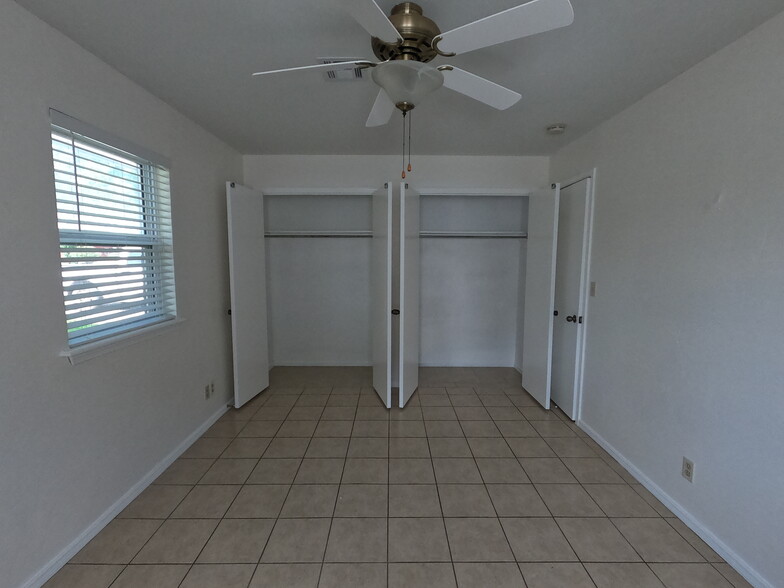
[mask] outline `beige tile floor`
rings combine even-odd
[[[405,409],[385,410],[370,386],[370,370],[361,368],[275,368],[269,389],[240,410],[231,410],[65,566],[46,587],[106,588],[143,587],[166,588],[373,587],[598,587],[740,588],[748,585],[742,578],[559,410],[543,411],[519,385],[519,374],[511,369],[434,368],[421,370],[420,388]]]

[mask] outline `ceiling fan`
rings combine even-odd
[[[443,86],[503,111],[515,104],[521,97],[519,93],[451,65],[432,66],[428,63],[439,56],[448,57],[570,25],[574,19],[574,13],[569,0],[534,0],[442,33],[436,23],[424,15],[421,7],[413,2],[404,2],[395,6],[388,18],[374,0],[335,0],[372,36],[371,47],[379,62],[360,60],[281,69],[254,73],[259,76],[279,73],[348,67],[353,68],[372,68],[372,80],[381,87],[365,126],[372,127],[387,124],[396,108],[405,114],[416,106],[422,98]]]

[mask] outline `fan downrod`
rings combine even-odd
[[[403,38],[403,42],[393,43],[387,43],[374,36],[371,43],[374,54],[382,61],[403,60],[412,60],[426,63],[431,61],[440,54],[432,45],[433,39],[442,33],[435,22],[423,15],[423,10],[419,5],[413,2],[403,2],[392,9],[389,19]]]

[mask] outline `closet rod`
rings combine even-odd
[[[344,232],[339,232],[335,231],[333,232],[265,232],[265,238],[372,238],[373,236],[372,232],[368,231]]]
[[[297,189],[283,188],[270,188],[261,190],[264,196],[355,196],[371,196],[378,188],[335,189],[327,189],[301,188]]]

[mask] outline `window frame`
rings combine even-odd
[[[50,145],[53,167],[60,259],[60,283],[62,287],[66,325],[71,325],[78,319],[95,320],[96,324],[66,327],[68,349],[62,353],[74,363],[76,358],[100,355],[111,346],[122,345],[182,321],[177,314],[172,227],[170,165],[168,159],[50,108]],[[108,157],[127,168],[118,175],[89,170],[84,164],[77,165],[79,147],[92,149],[97,158]],[[94,283],[77,298],[67,288],[71,272],[100,276],[101,263],[107,263],[115,270],[106,270],[104,277],[110,282],[105,289]],[[54,145],[65,138],[70,139],[73,170],[65,171]],[[112,193],[111,188],[126,181],[137,184],[124,194]],[[63,177],[72,177],[73,195],[57,185],[64,184]],[[96,258],[83,263],[68,260],[66,248],[72,248],[76,254],[70,259]],[[93,196],[81,196],[86,201],[93,199],[93,205],[80,203],[80,190],[93,192]],[[90,307],[90,294],[96,294],[102,301]],[[96,199],[105,200],[106,210],[100,210],[102,202],[95,204]],[[131,175],[134,166],[138,167],[138,180]],[[126,272],[129,277],[128,286],[121,285]],[[104,181],[94,179],[101,174],[108,176]],[[131,276],[141,276],[139,283]],[[120,220],[112,220],[112,215],[117,215]],[[89,332],[74,335],[83,329]],[[118,205],[124,210],[117,214]],[[119,320],[113,325],[112,316]],[[108,162],[95,162],[104,166]]]

